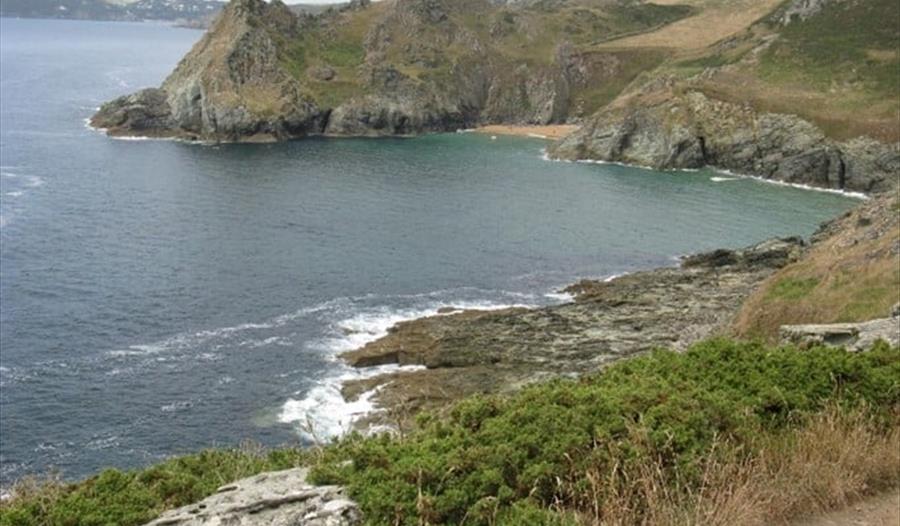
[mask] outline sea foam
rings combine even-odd
[[[305,438],[311,440],[322,440],[341,435],[352,429],[355,422],[366,415],[378,410],[372,400],[378,388],[367,392],[352,401],[345,400],[341,392],[342,385],[347,381],[370,378],[389,373],[401,371],[408,372],[424,369],[423,367],[388,365],[359,369],[348,366],[338,358],[341,353],[354,350],[387,335],[390,328],[399,323],[423,317],[442,315],[438,312],[443,306],[463,310],[496,310],[515,307],[528,307],[534,305],[485,302],[436,302],[430,307],[419,309],[392,309],[385,307],[363,310],[333,323],[330,335],[309,345],[325,355],[326,359],[336,362],[334,371],[316,382],[311,389],[298,392],[283,404],[278,416],[278,422],[296,425],[298,432]]]

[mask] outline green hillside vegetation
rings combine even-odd
[[[857,322],[886,317],[897,302],[900,289],[900,267],[896,248],[900,245],[900,197],[889,197],[873,200],[830,224],[836,233],[813,247],[805,257],[781,269],[759,287],[745,302],[734,323],[734,332],[742,337],[761,338],[774,341],[781,325],[816,323]]]
[[[779,81],[803,82],[816,89],[826,91],[843,84],[880,97],[896,97],[900,90],[900,4],[893,0],[853,0],[848,2],[832,2],[827,4],[819,14],[806,20],[792,23],[780,30],[781,37],[762,55],[761,72],[764,78]]]
[[[795,114],[816,123],[829,137],[842,140],[864,135],[888,142],[900,141],[900,103],[897,96],[900,91],[900,4],[892,0],[850,0],[828,3],[816,14],[804,20],[796,20],[784,27],[780,22],[781,10],[776,11],[735,38],[712,47],[703,53],[681,58],[675,65],[676,73],[684,78],[708,68],[733,67],[699,83],[706,95],[732,102],[750,103],[759,110]],[[762,42],[771,38],[775,38],[768,47]]]
[[[361,69],[369,53],[376,53],[376,60],[421,83],[445,83],[453,80],[455,68],[487,59],[494,71],[511,78],[520,66],[549,67],[554,63],[558,47],[564,43],[572,46],[573,52],[590,56],[594,44],[659,27],[690,15],[694,10],[690,6],[608,0],[600,2],[573,0],[566,2],[544,0],[526,6],[496,8],[481,0],[463,0],[439,4],[447,13],[447,19],[423,22],[405,16],[400,24],[388,19],[397,14],[389,3],[373,4],[365,8],[332,13],[306,23],[295,35],[272,34],[279,43],[281,64],[301,83],[316,102],[331,107],[366,92],[366,82]],[[620,68],[611,79],[590,79],[573,96],[585,114],[593,112],[612,100],[641,72],[657,67],[667,55],[653,50],[620,52],[605,50],[602,55],[619,57]],[[334,80],[321,81],[306,75],[310,68],[334,69]],[[384,49],[372,50],[366,39],[375,32],[386,42]],[[476,41],[484,47],[473,46]]]
[[[602,373],[579,380],[561,380],[535,386],[509,397],[476,397],[458,404],[446,419],[423,415],[416,430],[405,436],[350,437],[315,451],[210,451],[176,459],[143,470],[128,472],[109,470],[82,483],[21,486],[20,495],[0,506],[0,525],[138,525],[166,509],[198,500],[225,482],[267,470],[311,464],[314,482],[344,484],[361,505],[369,524],[567,524],[606,520],[621,523],[684,523],[701,513],[733,513],[744,508],[726,498],[736,486],[747,485],[741,496],[768,490],[767,518],[779,519],[816,506],[829,506],[863,492],[897,484],[900,460],[890,455],[900,434],[900,349],[881,345],[867,353],[851,354],[834,348],[793,349],[715,339],[695,346],[686,353],[661,352],[613,365]]]

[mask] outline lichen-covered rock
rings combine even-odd
[[[167,512],[145,526],[356,526],[362,524],[362,515],[357,505],[346,497],[341,487],[332,486],[311,486],[306,482],[307,470],[299,468],[285,471],[264,473],[223,486],[213,495],[197,503]]]

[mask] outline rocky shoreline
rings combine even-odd
[[[823,312],[813,319],[801,312],[782,316],[773,333],[747,334],[747,304],[763,302],[777,312],[783,283],[807,282],[809,269],[827,267],[833,275],[852,270],[869,286],[894,288],[900,285],[897,263],[900,252],[900,198],[895,191],[875,195],[839,217],[824,223],[808,242],[800,238],[771,239],[740,250],[722,249],[683,257],[678,266],[642,271],[605,280],[584,280],[563,290],[573,297],[571,302],[539,308],[513,308],[491,311],[445,309],[437,315],[399,323],[383,337],[340,357],[357,369],[384,365],[419,366],[418,370],[394,372],[344,383],[341,394],[350,402],[365,394],[377,409],[355,423],[358,429],[404,428],[419,411],[447,409],[454,401],[476,394],[509,394],[528,384],[558,378],[572,378],[596,372],[619,360],[658,349],[681,351],[701,340],[719,336],[768,338],[803,345],[827,343],[856,351],[868,349],[877,339],[900,345],[900,304],[890,294],[876,300],[874,288],[859,301],[879,304],[865,316]],[[823,283],[831,299],[819,300],[845,306],[849,300],[841,292],[842,282]],[[888,277],[873,271],[883,267],[889,270]],[[797,302],[794,308],[807,309]]]
[[[721,250],[685,257],[678,267],[637,272],[606,281],[584,280],[564,290],[575,298],[569,303],[534,309],[516,308],[497,311],[448,311],[435,316],[403,322],[390,329],[387,336],[341,356],[352,366],[362,368],[389,364],[425,366],[417,371],[396,372],[345,383],[341,392],[349,402],[370,391],[377,410],[355,423],[359,429],[405,426],[414,415],[423,410],[438,410],[448,407],[453,401],[476,394],[510,393],[530,383],[594,372],[618,360],[659,348],[682,350],[698,340],[724,334],[746,297],[772,273],[802,256],[806,246],[800,238],[773,239],[742,250]]]
[[[611,108],[594,117],[583,126],[551,147],[549,154],[552,158],[574,160],[598,160],[646,166],[661,170],[710,167],[764,179],[867,194],[890,190],[900,184],[900,144],[886,144],[862,137],[842,142],[828,139],[814,124],[794,115],[757,112],[748,107],[711,99],[699,91],[690,91],[682,96],[672,93],[672,84],[647,88],[622,107]]]

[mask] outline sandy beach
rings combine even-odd
[[[578,128],[576,125],[488,125],[477,128],[475,131],[479,133],[498,135],[509,135],[533,137],[556,140],[560,139]]]

